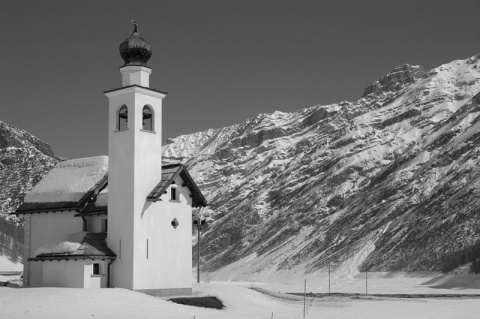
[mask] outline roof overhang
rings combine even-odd
[[[55,255],[57,256],[44,256],[40,257],[28,258],[27,261],[43,261],[41,262],[48,261],[59,261],[63,260],[67,261],[88,260],[115,260],[117,256],[108,256],[100,255],[96,256],[94,255],[82,257],[78,256],[71,256],[67,255],[63,256]]]
[[[16,211],[11,213],[13,215],[31,214],[38,213],[44,213],[62,211],[76,211],[78,208],[78,202],[47,202],[45,203],[23,203]]]
[[[140,93],[151,96],[157,98],[163,99],[167,94],[168,93],[156,90],[150,88],[137,85],[129,85],[131,86],[127,86],[111,90],[105,91],[104,92],[105,95],[109,98],[110,98],[127,94],[136,93]]]

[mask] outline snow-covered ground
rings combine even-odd
[[[200,308],[175,304],[166,300],[123,289],[81,289],[59,288],[22,288],[0,287],[0,318],[151,318],[273,318],[289,318],[303,318],[303,298],[288,295],[284,292],[303,292],[304,281],[285,280],[271,283],[249,282],[217,282],[194,284],[194,295],[212,295],[220,298],[227,307],[223,310],[217,310]],[[480,310],[480,298],[474,296],[467,298],[448,298],[402,299],[373,297],[365,298],[331,297],[313,299],[307,298],[307,309],[306,318],[449,318],[479,318]],[[369,273],[368,293],[453,294],[480,294],[480,275],[441,275],[433,273]],[[360,275],[332,280],[332,292],[365,292],[365,278]],[[307,292],[328,292],[328,277],[307,278]],[[250,289],[251,287],[269,290],[275,297]]]
[[[6,256],[2,255],[0,255],[0,272],[5,271],[23,271],[23,264],[19,263],[12,263]],[[1,278],[0,280],[1,282]]]

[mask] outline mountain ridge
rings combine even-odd
[[[288,113],[261,114],[236,125],[197,133],[187,149],[172,138],[163,150],[164,161],[184,162],[211,204],[210,210],[199,213],[213,223],[202,239],[203,270],[219,275],[232,264],[247,259],[239,270],[241,278],[288,269],[307,272],[321,271],[329,263],[337,269],[347,269],[355,258],[356,272],[374,259],[378,270],[436,270],[442,254],[478,240],[480,233],[474,209],[464,205],[455,197],[469,189],[463,198],[477,204],[475,186],[480,182],[475,166],[479,141],[477,137],[480,91],[479,53],[468,59],[452,61],[427,72],[417,66],[401,65],[368,86],[359,101],[316,106]],[[429,218],[440,218],[445,226],[428,224]],[[469,182],[462,185],[457,178],[468,178]],[[190,135],[183,135],[182,141],[188,140]],[[423,232],[418,225],[428,226]],[[461,225],[473,231],[463,231]]]

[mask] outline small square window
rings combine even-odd
[[[100,272],[100,264],[98,263],[93,263],[93,270],[92,274],[94,275],[98,275],[102,274]]]

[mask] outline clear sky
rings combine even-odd
[[[359,99],[365,87],[398,65],[404,63],[432,68],[456,59],[463,59],[480,52],[480,0],[317,0],[167,0],[163,1],[103,0],[99,1],[47,0],[0,0],[0,120],[26,130],[50,144],[56,154],[69,158],[86,157],[107,154],[107,115],[108,101],[102,91],[121,87],[119,68],[123,63],[118,50],[119,44],[133,33],[131,21],[137,8],[140,35],[152,44],[153,54],[148,64],[153,70],[149,87],[169,93],[164,100],[163,138],[166,138],[235,124],[260,113],[271,113],[277,110],[286,112],[312,106]]]

